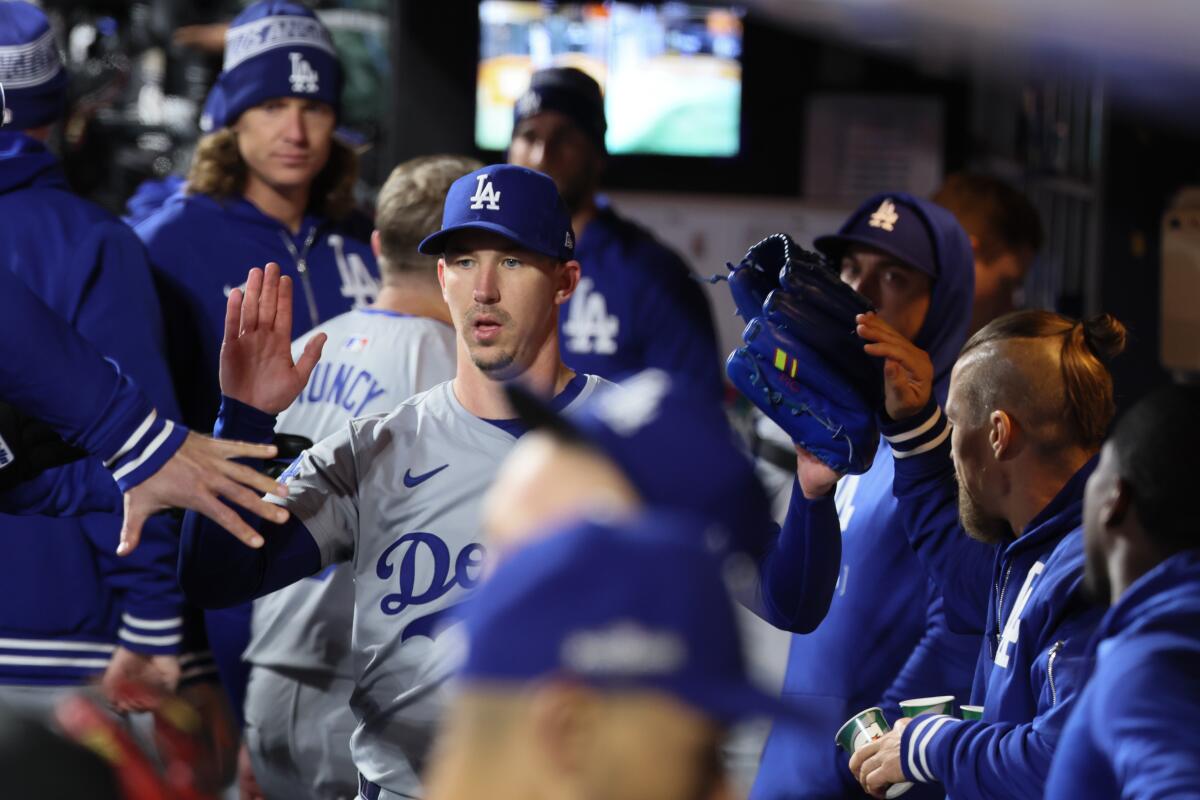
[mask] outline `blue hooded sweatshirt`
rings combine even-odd
[[[1200,570],[1200,550],[1192,549],[1166,559],[1132,584],[1103,618],[1090,645],[1094,668],[1062,732],[1046,785],[1046,800],[1152,800],[1200,797],[1200,728],[1193,722],[1200,717]]]
[[[1021,536],[1002,546],[990,546],[969,538],[959,523],[956,482],[950,448],[950,428],[943,412],[932,400],[923,413],[884,426],[884,436],[892,442],[895,464],[895,492],[911,545],[942,591],[951,629],[984,635],[971,694],[973,704],[985,706],[981,721],[963,721],[940,715],[924,716],[906,728],[901,739],[901,763],[909,780],[941,783],[954,800],[1041,797],[1057,739],[1078,691],[1088,643],[1102,612],[1078,593],[1083,571],[1081,521],[1084,486],[1097,461],[1093,457],[1072,476],[1051,502],[1032,519]]]
[[[244,284],[249,269],[274,260],[294,282],[293,340],[314,326],[351,309],[368,306],[378,294],[378,267],[368,244],[350,236],[344,226],[317,216],[306,214],[296,235],[242,197],[221,201],[203,194],[187,194],[185,189],[179,191],[134,229],[148,249],[167,324],[168,355],[185,423],[198,430],[211,431],[219,405],[218,360],[228,293]]]
[[[122,515],[117,511],[72,518],[0,515],[7,551],[2,569],[6,601],[0,605],[0,683],[73,684],[103,670],[116,644],[143,653],[176,653],[182,640],[182,595],[173,576],[178,549],[178,524],[163,516],[149,520],[137,551],[122,560],[115,556]],[[7,220],[0,232],[0,252],[7,254],[5,266],[104,355],[116,361],[138,383],[158,411],[154,421],[164,439],[184,435],[166,420],[178,417],[166,365],[161,318],[144,249],[131,230],[99,208],[69,193],[57,160],[39,142],[20,133],[0,133],[0,218]],[[90,387],[82,391],[74,375],[65,374],[61,392],[90,398]],[[24,345],[36,352],[38,339],[28,338]]]
[[[908,543],[892,492],[893,463],[887,442],[882,442],[870,471],[841,479],[834,497],[807,501],[795,485],[785,531],[801,526],[810,540],[809,551],[836,551],[818,542],[841,536],[841,558],[837,586],[827,615],[816,630],[792,639],[783,690],[784,696],[806,710],[804,722],[772,728],[751,795],[752,800],[864,797],[847,766],[848,756],[837,749],[833,737],[850,715],[879,704],[891,718],[897,715],[899,700],[967,690],[978,647],[978,636],[960,636],[947,631],[940,598]],[[974,290],[974,261],[968,236],[949,212],[924,200],[895,192],[886,196],[917,208],[932,238],[939,276],[932,282],[930,306],[915,342],[930,353],[935,366],[938,397],[945,397],[951,368],[967,335]],[[803,632],[787,618],[767,617],[775,626]],[[878,207],[881,198],[872,198],[861,209]]]

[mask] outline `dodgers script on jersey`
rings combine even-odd
[[[361,309],[340,315],[293,342],[293,358],[298,358],[310,337],[323,331],[328,337],[324,352],[307,385],[294,404],[279,415],[276,428],[280,433],[301,435],[318,442],[341,429],[355,416],[392,411],[400,402],[455,376],[456,350],[454,327],[439,321],[377,309]],[[260,666],[300,670],[353,678],[350,631],[353,617],[354,578],[351,565],[342,564],[254,601],[251,641],[244,660]]]
[[[360,418],[310,449],[285,473],[290,495],[280,502],[300,520],[317,543],[324,566],[350,560],[355,574],[354,661],[356,688],[350,704],[360,722],[350,744],[359,772],[387,789],[414,786],[441,708],[434,694],[454,664],[453,636],[438,635],[451,611],[480,580],[485,551],[480,541],[480,501],[516,439],[498,426],[472,415],[457,400],[450,380],[408,400],[391,413]],[[581,390],[562,411],[569,414],[604,382],[587,375]]]

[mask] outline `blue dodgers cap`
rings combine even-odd
[[[324,102],[339,112],[342,80],[341,66],[329,32],[310,9],[298,3],[285,0],[261,0],[248,7],[233,20],[226,34],[223,68],[206,100],[201,120],[201,130],[208,132],[233,124],[244,111],[269,99],[292,96]]]
[[[441,230],[425,238],[418,247],[421,253],[429,255],[443,255],[447,236],[463,230],[485,230],[504,236],[526,249],[565,261],[573,259],[575,244],[570,215],[551,178],[539,172],[522,167],[503,164],[484,167],[460,178],[452,184],[446,196]]]
[[[519,418],[531,428],[540,428],[567,440],[583,441],[612,459],[627,477],[648,506],[683,511],[705,519],[711,528],[705,533],[718,536],[725,547],[757,556],[764,552],[777,529],[770,515],[770,503],[749,456],[744,452],[720,405],[709,398],[704,388],[659,369],[648,369],[617,384],[599,389],[568,418],[560,415],[538,398],[513,383],[508,386],[509,399]]]
[[[529,89],[514,104],[514,134],[521,121],[548,111],[561,113],[571,120],[587,137],[602,155],[606,153],[605,137],[607,129],[603,95],[599,84],[587,73],[572,67],[557,67],[539,70],[532,75]]]
[[[840,258],[848,246],[855,244],[870,246],[889,254],[906,264],[936,279],[939,275],[937,251],[927,217],[920,205],[922,201],[905,193],[879,194],[867,200],[849,217],[836,234],[817,237],[813,245],[825,255],[835,261]]]
[[[458,675],[467,684],[521,683],[551,676],[609,689],[647,689],[665,692],[723,723],[751,716],[796,717],[795,709],[755,688],[748,680],[732,598],[723,580],[721,563],[696,540],[704,522],[679,513],[649,512],[621,522],[583,521],[522,547],[502,562],[467,603],[464,614],[468,653]]]
[[[0,124],[20,130],[39,127],[52,123],[62,115],[66,104],[67,77],[53,32],[45,15],[37,6],[16,0],[4,0],[0,5],[0,76],[4,97],[0,104]]]

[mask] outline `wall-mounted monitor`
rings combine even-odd
[[[533,71],[550,66],[575,66],[589,73],[604,89],[608,130],[606,144],[610,154],[723,158],[739,156],[742,145],[742,61],[744,9],[737,6],[716,6],[674,2],[656,4],[625,2],[552,4],[514,0],[484,0],[479,5],[480,47],[476,89],[475,141],[480,150],[505,151],[511,138],[513,105],[528,86]]]

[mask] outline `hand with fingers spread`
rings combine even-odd
[[[124,494],[124,518],[117,555],[127,555],[137,546],[142,527],[150,515],[166,508],[177,507],[198,511],[213,520],[249,546],[260,547],[264,540],[231,508],[220,500],[221,496],[260,517],[281,524],[289,518],[286,510],[261,498],[267,493],[286,497],[287,487],[232,459],[241,458],[263,459],[275,457],[277,450],[276,446],[215,439],[190,432],[182,446],[159,471]]]
[[[884,376],[885,408],[891,419],[898,420],[915,415],[925,407],[932,395],[934,372],[932,361],[927,353],[919,348],[889,325],[874,312],[856,316],[856,330],[859,336],[868,341],[863,350],[870,355],[884,358]]]
[[[898,720],[893,728],[880,738],[857,749],[851,757],[849,765],[850,771],[860,783],[865,792],[875,798],[885,798],[887,790],[891,786],[909,780],[904,774],[900,759],[900,748],[904,729],[913,721],[906,717]]]
[[[267,413],[276,414],[286,409],[301,392],[318,360],[326,338],[324,334],[313,336],[308,342],[299,360],[293,363],[291,351],[292,323],[292,281],[288,276],[281,276],[278,264],[268,263],[264,271],[257,268],[250,270],[244,293],[236,289],[230,293],[226,311],[225,330],[220,355],[219,379],[223,394]]]

